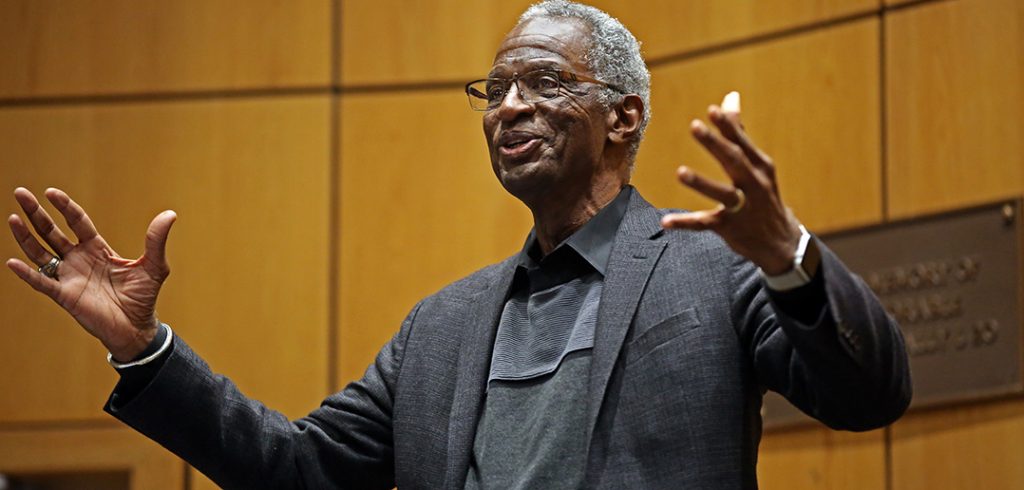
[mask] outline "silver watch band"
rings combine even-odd
[[[802,224],[799,227],[801,234],[796,252],[795,251],[793,266],[789,271],[779,275],[771,276],[759,269],[762,278],[767,286],[772,290],[781,292],[791,290],[805,285],[811,282],[812,278],[803,267],[803,260],[806,253],[808,245],[812,237]]]
[[[170,347],[173,337],[173,332],[168,324],[161,323],[162,327],[166,329],[166,337],[158,350],[152,354],[142,359],[135,361],[125,363],[121,363],[113,359],[112,354],[108,352],[107,361],[110,365],[116,369],[124,369],[132,367],[144,365],[149,363],[160,357]]]

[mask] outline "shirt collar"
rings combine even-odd
[[[578,230],[556,247],[547,257],[554,257],[564,246],[574,251],[603,276],[605,275],[616,233],[628,208],[628,204],[634,191],[632,186],[626,185],[616,197]],[[520,253],[518,262],[520,266],[528,268],[537,266],[540,253],[536,238],[535,230],[531,230]]]

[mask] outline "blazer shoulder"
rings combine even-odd
[[[497,263],[491,264],[445,286],[422,301],[425,303],[459,301],[470,301],[481,292],[500,282],[514,272],[515,264],[517,255],[513,255]]]

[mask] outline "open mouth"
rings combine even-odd
[[[499,151],[502,155],[510,157],[522,156],[529,153],[539,146],[542,140],[534,136],[523,136],[521,137],[510,138],[499,146]]]

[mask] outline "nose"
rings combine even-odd
[[[508,91],[504,96],[500,104],[495,110],[497,114],[502,121],[511,121],[525,113],[532,113],[535,108],[534,104],[528,103],[523,99],[518,84],[518,79],[514,83],[510,84]]]

